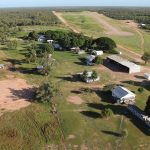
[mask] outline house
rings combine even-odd
[[[92,54],[96,56],[100,56],[103,55],[103,51],[101,50],[94,50],[93,49]]]
[[[118,55],[111,55],[107,57],[107,61],[112,64],[119,68],[119,66],[121,70],[125,70],[124,71],[129,73],[129,74],[133,73],[137,73],[141,71],[141,67],[138,65],[123,58]]]
[[[116,101],[118,103],[133,104],[135,103],[135,97],[136,95],[132,92],[125,88],[121,86],[119,86],[115,87],[112,91],[112,95]]]
[[[141,26],[144,27],[147,25],[143,23],[142,24],[141,22]]]
[[[129,103],[128,107],[127,107],[130,112],[144,123],[149,129],[150,132],[150,117],[147,116],[144,111],[141,110],[141,109],[134,105],[130,104]]]
[[[45,42],[46,38],[45,35],[39,35],[38,40],[40,42]]]
[[[0,64],[0,69],[4,69],[5,68],[4,64]]]
[[[144,79],[145,78],[148,80],[150,80],[150,73],[145,73],[144,75]]]
[[[96,79],[93,79],[92,76],[93,72],[92,71],[88,71],[87,74],[87,78],[85,79],[83,79],[83,73],[78,73],[78,74],[83,81],[87,83],[89,83],[96,82],[100,80],[100,79],[99,75]]]
[[[37,66],[36,69],[39,70],[39,71],[44,69],[44,67],[42,66]]]
[[[94,60],[96,57],[95,55],[90,55],[86,57],[86,64],[88,65],[92,65]]]

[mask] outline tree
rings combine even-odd
[[[111,109],[107,108],[106,108],[104,109],[103,109],[101,113],[102,115],[102,117],[106,117],[107,118],[113,115],[113,111]]]
[[[43,69],[38,71],[43,75],[49,75],[51,71],[55,65],[56,63],[55,59],[52,58],[51,54],[49,54],[46,52],[45,52],[43,57],[42,58],[39,63],[42,67],[43,65]]]
[[[37,40],[38,38],[38,34],[34,31],[29,33],[28,38],[30,40]]]
[[[98,75],[96,71],[95,70],[92,72],[92,76],[91,76],[93,80],[97,79]]]
[[[115,41],[110,38],[106,37],[102,37],[100,38],[99,38],[94,41],[96,44],[98,49],[105,50],[105,51],[109,51],[113,50],[115,50],[113,49],[117,47]]]
[[[27,61],[28,61],[28,63],[32,62],[36,62],[37,58],[36,50],[34,49],[28,49],[28,51],[25,56]]]
[[[150,53],[149,52],[145,52],[142,57],[142,58],[145,62],[146,65],[149,61],[150,63]]]
[[[37,89],[36,94],[36,98],[37,102],[42,103],[46,103],[51,102],[53,97],[57,94],[58,90],[51,84],[53,83],[45,83],[43,84]]]
[[[52,44],[46,43],[44,45],[43,43],[40,47],[40,53],[44,53],[42,54],[47,53],[53,54],[52,53],[54,52],[54,48]]]
[[[85,81],[86,81],[88,77],[88,73],[87,70],[85,70],[82,75],[82,79]]]
[[[146,104],[145,108],[145,112],[149,117],[150,115],[150,96],[149,96],[147,101]]]
[[[103,64],[103,59],[99,56],[98,56],[94,59],[94,63],[97,64]]]

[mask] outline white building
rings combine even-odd
[[[96,79],[92,79],[92,76],[93,72],[92,71],[88,71],[87,74],[87,78],[85,80],[86,83],[90,83],[99,81],[100,79],[99,75]],[[78,73],[82,79],[82,77],[83,73]]]
[[[136,95],[132,92],[125,88],[121,86],[119,86],[115,87],[112,91],[112,95],[117,102],[118,103],[133,104],[135,101],[135,97]]]
[[[103,55],[103,51],[101,50],[93,50],[92,53],[93,54],[96,56],[100,56]]]
[[[144,75],[144,79],[145,78],[148,80],[150,80],[150,73],[145,73]]]
[[[0,69],[4,69],[5,68],[4,64],[0,64]]]
[[[52,44],[54,41],[55,40],[47,40],[48,43]]]
[[[94,60],[96,57],[95,55],[90,55],[86,57],[86,64],[88,65],[92,65]]]
[[[112,56],[108,56],[107,59],[108,61],[116,65],[117,67],[117,65],[121,67],[122,69],[126,70],[129,74],[133,73],[137,73],[141,71],[141,67],[138,65],[123,58],[117,55],[110,55]]]

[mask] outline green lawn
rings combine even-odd
[[[53,99],[57,105],[59,116],[61,123],[61,128],[55,118],[51,113],[49,105],[45,105],[33,103],[32,105],[19,111],[8,113],[0,117],[0,150],[15,150],[19,149],[30,150],[40,150],[52,145],[57,147],[57,149],[63,149],[60,131],[61,129],[65,137],[65,144],[68,149],[84,149],[87,147],[92,150],[97,149],[107,149],[112,150],[117,148],[117,142],[122,143],[118,147],[118,149],[128,150],[141,149],[142,144],[142,150],[146,150],[150,149],[149,141],[149,137],[142,132],[138,126],[139,122],[135,122],[130,118],[126,116],[126,107],[109,103],[111,99],[110,95],[103,95],[100,90],[89,92],[84,92],[80,90],[83,88],[91,88],[94,86],[98,88],[103,84],[108,84],[116,82],[109,72],[106,70],[100,70],[101,65],[95,66],[86,66],[82,63],[81,59],[87,55],[78,55],[67,51],[61,52],[56,50],[53,55],[57,62],[56,66],[47,79],[47,82],[52,81],[60,88],[61,94]],[[31,44],[24,41],[20,41],[17,50],[7,50],[5,46],[1,47],[2,51],[5,55],[2,58],[0,57],[2,63],[7,63],[11,59],[16,61],[18,66],[27,69],[29,69],[36,66],[36,64],[29,64],[24,61],[24,53],[27,46]],[[72,78],[72,75],[85,70],[97,70],[101,77],[101,81],[97,83],[87,84]],[[149,87],[144,89],[143,93],[138,92],[139,85],[131,85],[127,83],[121,83],[137,94],[136,103],[140,108],[144,108],[149,92]],[[24,78],[31,84],[39,85],[41,82],[45,81],[45,77],[33,73],[31,74],[24,74],[17,72],[16,76]],[[101,117],[101,110],[104,108],[110,108],[114,111],[115,115],[107,119]],[[67,101],[68,96],[78,96],[84,101],[80,106]],[[129,133],[127,138],[123,140],[118,136],[120,131],[126,127]],[[123,120],[121,128],[119,127],[123,116]],[[21,34],[23,33],[18,33],[18,38]],[[2,72],[0,76],[1,79]]]

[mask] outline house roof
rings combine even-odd
[[[115,87],[112,91],[118,98],[126,97],[124,96],[129,95],[135,97],[135,94],[127,89],[128,88],[125,88],[121,86],[119,86]]]
[[[106,57],[122,65],[131,69],[131,68],[135,68],[133,69],[138,68],[139,70],[140,66],[123,58],[117,55],[113,55]]]
[[[90,55],[85,58],[89,61],[93,61],[95,58],[95,56],[94,55]]]

